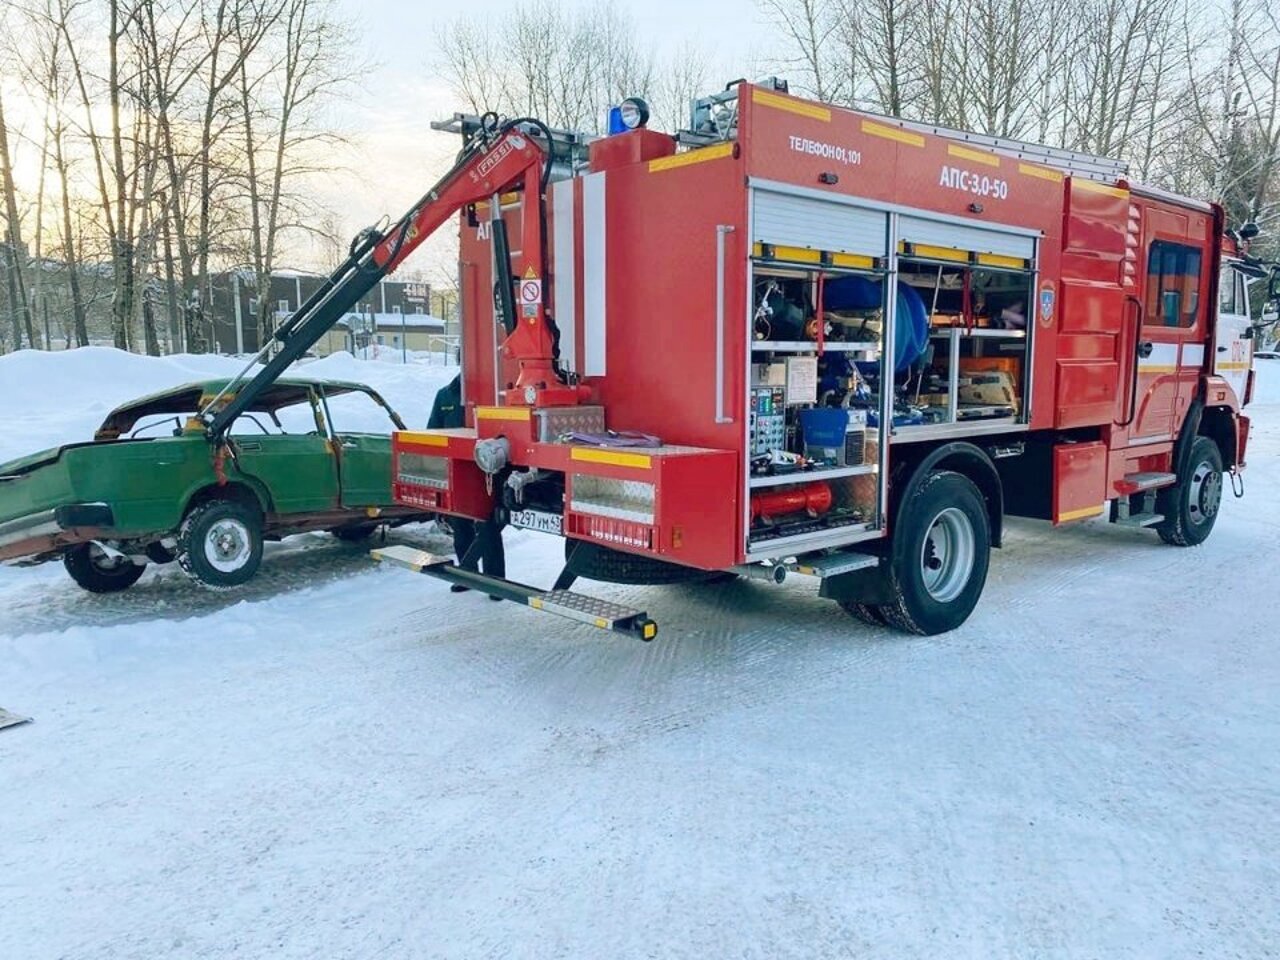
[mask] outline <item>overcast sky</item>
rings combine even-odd
[[[326,205],[333,210],[347,235],[385,215],[397,218],[432,184],[459,147],[456,138],[430,132],[429,123],[463,107],[436,69],[434,34],[460,11],[495,22],[517,5],[513,0],[472,0],[454,6],[437,0],[415,3],[404,0],[338,0],[362,33],[358,47],[377,63],[340,119],[352,136],[352,147],[337,159],[336,170],[319,185]],[[768,52],[772,39],[753,2],[743,0],[616,0],[617,8],[632,17],[640,42],[651,44],[659,56],[670,55],[690,40],[709,53],[713,87],[750,72],[749,65]],[[429,275],[451,268],[450,244],[438,240],[408,265],[425,268]],[[560,5],[566,9],[596,5],[563,0]]]

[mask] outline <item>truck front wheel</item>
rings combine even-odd
[[[142,575],[146,565],[133,563],[128,557],[111,556],[95,543],[81,543],[70,548],[61,555],[64,566],[68,573],[78,585],[89,592],[101,594],[122,591],[133,585]]]
[[[210,587],[225,588],[241,585],[252,578],[260,565],[263,552],[262,524],[257,512],[244,504],[233,500],[210,500],[191,508],[182,524],[178,536],[178,560],[184,571],[197,580]]]
[[[961,474],[940,469],[929,474],[901,508],[893,534],[892,559],[889,572],[892,601],[877,608],[887,624],[903,631],[932,636],[958,628],[969,617],[982,592],[988,571],[990,548],[990,522],[982,495],[973,482]]]
[[[1157,509],[1166,519],[1156,528],[1163,542],[1180,546],[1195,546],[1205,541],[1213,529],[1219,510],[1223,488],[1223,466],[1221,454],[1216,443],[1208,437],[1200,436],[1195,439],[1191,451],[1188,475],[1180,479],[1178,483],[1161,491],[1157,499]]]

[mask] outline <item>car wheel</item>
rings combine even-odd
[[[144,572],[145,565],[135,563],[127,557],[112,557],[95,543],[83,543],[73,546],[62,554],[62,561],[67,572],[78,585],[89,592],[102,594],[122,591],[133,585]]]
[[[241,585],[252,578],[260,566],[263,550],[262,523],[258,512],[242,503],[230,500],[212,500],[198,505],[189,511],[181,526],[178,537],[178,560],[183,569],[196,580],[210,587],[225,588]]]
[[[931,636],[958,628],[975,608],[985,584],[990,555],[990,524],[981,491],[966,477],[953,471],[940,470],[929,474],[901,509],[895,531],[889,581],[895,600],[879,608],[887,624],[902,631]]]
[[[379,524],[357,524],[336,528],[330,531],[332,535],[342,541],[355,543],[365,541],[376,532]]]
[[[1180,546],[1193,546],[1204,542],[1212,531],[1218,515],[1223,491],[1223,467],[1221,454],[1216,443],[1208,437],[1200,436],[1194,440],[1189,461],[1189,473],[1176,484],[1161,491],[1157,498],[1157,511],[1164,515],[1165,520],[1156,527],[1163,542]]]

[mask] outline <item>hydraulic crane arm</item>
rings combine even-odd
[[[242,388],[234,389],[273,346],[268,343],[248,367],[201,411],[209,438],[217,442],[253,401],[382,279],[396,269],[426,238],[465,207],[489,198],[497,267],[498,295],[508,335],[505,347],[520,363],[519,395],[527,401],[570,389],[558,384],[554,364],[555,339],[542,303],[524,305],[523,322],[517,324],[513,278],[517,267],[511,263],[510,246],[498,199],[504,191],[521,190],[527,211],[522,220],[521,258],[523,270],[541,279],[544,270],[542,201],[549,155],[521,128],[530,125],[546,130],[539,121],[520,119],[498,125],[495,117],[465,148],[454,167],[385,234],[369,227],[354,238],[347,258],[275,333],[272,339],[281,345],[277,353]],[[234,391],[233,398],[218,410],[219,400]]]

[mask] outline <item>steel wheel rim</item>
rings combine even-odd
[[[217,570],[224,573],[234,572],[244,566],[251,553],[251,537],[247,526],[239,520],[228,518],[216,522],[211,526],[205,538],[205,552],[208,562]]]
[[[975,565],[976,551],[973,526],[967,514],[955,507],[947,507],[935,517],[927,532],[921,549],[920,566],[923,585],[930,596],[937,602],[946,603],[954,601],[963,591],[968,583]]]
[[[1220,505],[1222,492],[1222,473],[1216,470],[1210,461],[1206,460],[1198,463],[1192,474],[1189,493],[1188,513],[1193,524],[1201,524],[1215,516]]]

